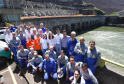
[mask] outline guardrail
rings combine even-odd
[[[105,61],[106,62],[113,64],[122,68],[124,68],[124,65],[118,63],[110,60],[103,57],[102,56],[99,66],[103,67],[105,65]]]

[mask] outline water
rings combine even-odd
[[[94,40],[96,43],[96,49],[97,47],[100,51],[103,58],[104,57],[115,62],[119,63],[124,65],[124,32],[120,32],[106,31],[91,31],[89,32],[88,32],[84,34],[77,36],[77,40],[78,39],[82,36],[85,38],[85,42],[87,45],[88,46],[89,46],[89,42],[90,40]]]

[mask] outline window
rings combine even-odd
[[[0,8],[4,7],[3,0],[0,0]]]
[[[11,1],[10,0],[6,0],[7,8],[12,8],[11,3]]]

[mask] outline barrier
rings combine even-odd
[[[10,25],[14,25],[6,22],[5,21],[6,27],[9,27],[10,29]]]
[[[101,57],[101,60],[99,66],[104,67],[106,61],[107,62],[113,64],[122,68],[124,68],[124,65],[118,63],[110,60],[103,57]]]

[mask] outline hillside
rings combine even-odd
[[[88,3],[92,3],[98,8],[104,11],[108,14],[112,14],[114,12],[118,12],[122,10],[124,10],[124,0],[83,0],[83,2]]]

